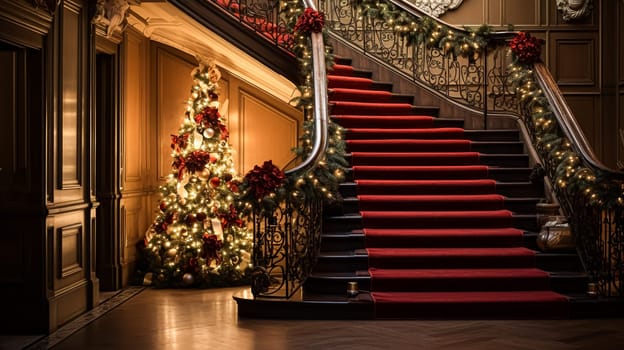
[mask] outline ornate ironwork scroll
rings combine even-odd
[[[322,205],[320,201],[311,200],[297,204],[290,202],[283,203],[272,216],[254,216],[254,242],[253,255],[254,271],[252,275],[252,292],[254,296],[269,297],[290,298],[303,284],[313,268],[320,249],[320,241],[322,226]]]
[[[491,44],[482,48],[479,55],[465,57],[449,52],[450,48],[431,46],[424,40],[414,40],[404,33],[406,28],[397,28],[398,24],[389,22],[383,19],[363,15],[355,1],[334,1],[320,0],[320,6],[326,17],[326,23],[332,34],[368,56],[374,58],[388,67],[430,90],[443,95],[455,102],[476,111],[501,112],[517,112],[518,106],[506,82],[508,72],[506,68],[510,62],[504,38],[498,39],[493,35]],[[417,13],[411,13],[415,23],[421,18]],[[410,13],[408,8],[405,13]]]
[[[277,46],[290,50],[291,43],[289,37],[286,17],[280,12],[280,0],[203,0],[214,3],[228,12],[233,16],[239,20],[242,25],[251,29],[272,42]]]

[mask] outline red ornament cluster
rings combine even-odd
[[[230,210],[224,213],[220,213],[219,216],[221,223],[224,229],[234,226],[243,227],[244,223],[242,219],[241,220],[236,209],[233,205],[230,205],[229,209]]]
[[[188,134],[184,134],[179,136],[177,135],[171,135],[171,148],[177,151],[179,151],[186,148],[188,144],[189,135]]]
[[[247,173],[244,179],[250,192],[251,192],[257,200],[261,199],[273,192],[285,182],[286,177],[283,171],[273,165],[271,159],[263,163],[262,167],[257,165]]]
[[[200,112],[194,115],[194,119],[201,129],[205,129],[210,128],[214,130],[219,132],[220,138],[222,140],[226,140],[229,136],[229,132],[227,128],[221,121],[221,117],[219,113],[217,108],[211,107],[206,107]]]
[[[529,64],[536,62],[540,59],[541,47],[544,42],[544,40],[532,36],[528,33],[524,32],[519,32],[509,43],[510,48],[517,58],[519,62]]]
[[[215,261],[217,265],[221,264],[222,260],[221,256],[219,252],[223,246],[223,242],[215,235],[205,234],[202,237],[203,244],[202,245],[202,256],[206,261],[206,265],[210,265],[212,261]]]
[[[299,17],[295,25],[294,30],[296,32],[311,32],[318,33],[322,31],[324,24],[324,14],[311,8],[306,8],[303,13]]]

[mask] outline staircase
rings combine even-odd
[[[347,150],[352,167],[348,175],[350,179],[340,186],[344,201],[341,207],[327,208],[322,241],[322,251],[315,270],[304,285],[304,300],[346,302],[355,305],[374,304],[369,310],[374,318],[568,318],[570,311],[570,295],[584,293],[587,281],[575,252],[545,253],[537,251],[535,205],[543,196],[543,186],[529,181],[531,168],[516,130],[463,130],[463,120],[437,118],[435,108],[412,106],[412,98],[391,93],[392,85],[374,82],[369,73],[354,69],[348,60],[340,59],[328,77],[332,119],[346,128]],[[360,292],[356,297],[346,299],[347,282],[357,282]]]

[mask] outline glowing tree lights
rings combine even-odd
[[[228,141],[228,130],[218,110],[218,84],[220,73],[213,61],[200,64],[192,73],[194,81],[185,116],[177,135],[171,135],[172,169],[165,184],[160,187],[161,198],[156,217],[146,234],[144,251],[147,263],[144,283],[162,287],[199,286],[203,287],[245,284],[250,270],[251,233],[235,208],[235,203],[239,195],[240,181],[233,166],[232,151]]]

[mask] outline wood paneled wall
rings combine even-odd
[[[622,80],[624,65],[622,25],[622,17],[624,4],[620,1],[604,1],[592,0],[593,7],[590,16],[566,22],[556,7],[556,1],[530,0],[465,0],[460,7],[443,15],[441,19],[450,23],[460,25],[476,25],[487,23],[498,29],[505,29],[511,24],[517,30],[528,31],[546,41],[542,56],[559,86],[596,154],[606,165],[613,167],[624,160],[622,153],[624,149],[618,140],[618,130],[622,128]]]
[[[1,1],[2,12],[0,19],[2,29],[0,39],[2,49],[0,70],[3,77],[2,124],[3,141],[0,194],[1,216],[4,226],[1,242],[4,254],[0,254],[0,299],[5,300],[1,327],[7,331],[24,331],[45,332],[52,331],[94,305],[99,289],[92,258],[96,206],[92,176],[92,123],[90,109],[90,66],[91,58],[88,15],[88,1],[64,0],[57,3],[48,2],[47,9],[26,1]]]

